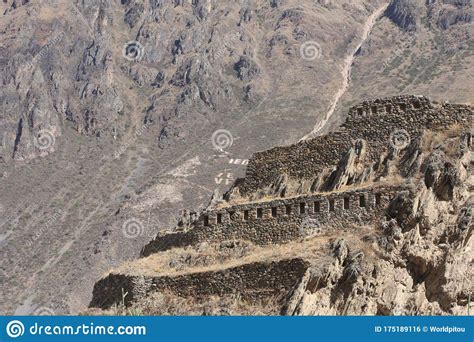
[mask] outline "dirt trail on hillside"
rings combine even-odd
[[[333,114],[340,99],[347,90],[349,86],[351,75],[351,71],[354,59],[355,59],[361,47],[368,38],[377,20],[384,12],[388,5],[389,4],[384,4],[370,15],[363,27],[362,37],[360,41],[350,54],[346,56],[341,73],[343,81],[341,86],[335,94],[328,111],[325,116],[324,119],[317,123],[311,132],[305,135],[300,141],[315,137],[318,132],[322,129]]]

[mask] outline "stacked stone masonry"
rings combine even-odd
[[[285,147],[279,147],[255,154],[248,164],[246,177],[236,182],[236,186],[243,198],[271,186],[283,175],[296,180],[311,180],[320,175],[329,174],[327,170],[334,170],[344,154],[359,140],[365,140],[365,158],[376,167],[380,161],[381,155],[391,149],[390,138],[394,131],[403,129],[409,136],[410,143],[419,138],[423,130],[441,131],[454,126],[465,132],[472,130],[473,110],[470,106],[435,103],[422,96],[400,96],[363,102],[349,111],[347,119],[339,131]],[[373,223],[385,219],[385,213],[391,198],[399,191],[406,190],[406,186],[397,186],[387,187],[372,185],[372,188],[359,189],[343,193],[339,192],[304,195],[230,206],[223,209],[205,213],[195,220],[190,230],[158,236],[141,250],[143,256],[176,247],[182,247],[208,241],[212,242],[233,239],[248,240],[260,245],[275,243],[284,243],[312,233],[327,232],[333,229],[345,229]]]
[[[248,240],[260,245],[279,243],[284,243],[311,234],[326,233],[334,229],[346,229],[383,219],[390,200],[400,191],[406,189],[400,185],[390,187],[377,187],[360,189],[347,192],[322,194],[312,194],[289,198],[258,202],[232,206],[219,210],[203,213],[194,223],[194,227],[186,232],[179,232],[158,237],[147,245],[142,252],[143,256],[175,247],[181,247],[207,241],[220,241],[234,239]]]
[[[365,102],[351,109],[345,122],[339,131],[334,132],[292,145],[283,147],[278,147],[255,154],[248,164],[245,178],[239,181],[237,185],[240,194],[244,197],[270,186],[283,174],[292,179],[311,179],[323,171],[336,166],[340,159],[358,139],[366,141],[366,153],[369,159],[375,162],[380,158],[380,154],[390,148],[390,138],[395,130],[405,130],[411,139],[415,140],[423,130],[428,129],[433,131],[444,130],[453,125],[458,125],[462,129],[468,131],[472,129],[473,117],[473,108],[467,105],[439,104],[421,96],[398,96],[389,98]]]
[[[95,284],[93,292],[93,296],[90,306],[105,309],[123,302],[127,305],[137,299],[137,292],[140,292],[142,296],[151,292],[168,291],[183,297],[192,297],[194,300],[214,295],[221,296],[238,293],[242,294],[242,300],[257,301],[269,298],[276,298],[281,302],[287,295],[301,280],[304,274],[310,265],[307,261],[297,258],[265,262],[258,262],[216,271],[191,273],[186,275],[146,277],[142,279],[142,283],[149,284],[138,291],[135,284],[140,282],[139,276],[112,273]],[[123,298],[123,293],[127,293],[127,297]]]

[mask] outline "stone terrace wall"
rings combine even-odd
[[[292,179],[313,179],[325,169],[335,167],[341,158],[358,138],[367,141],[367,156],[374,161],[378,160],[381,153],[388,150],[390,146],[390,136],[396,129],[402,129],[407,131],[413,141],[424,129],[443,130],[453,124],[460,124],[466,131],[472,128],[473,108],[466,105],[438,104],[424,97],[412,96],[395,97],[366,102],[351,109],[348,118],[339,131],[289,146],[275,148],[255,154],[248,164],[245,178],[238,183],[237,188],[242,196],[247,197],[260,189],[264,189],[277,181],[281,174],[285,174]]]
[[[96,283],[93,290],[93,297],[89,306],[105,309],[122,302],[122,293],[128,293],[125,299],[126,306],[138,297],[152,292],[169,291],[182,297],[190,297],[194,300],[213,295],[223,296],[229,294],[240,294],[242,299],[250,301],[256,301],[269,298],[273,298],[281,304],[290,291],[300,282],[309,266],[308,262],[302,259],[297,258],[270,262],[257,262],[218,271],[194,273],[171,277],[167,276],[149,277],[140,280],[138,276],[119,274],[110,274]],[[137,289],[136,284],[149,284]]]
[[[389,203],[396,193],[406,188],[401,186],[379,187],[355,190],[350,192],[308,195],[276,200],[231,206],[224,209],[205,213],[195,222],[195,227],[187,232],[181,232],[160,236],[146,245],[142,251],[142,256],[147,256],[154,253],[176,247],[182,247],[206,241],[212,242],[233,239],[248,240],[260,245],[287,242],[314,233],[325,233],[335,229],[342,230],[370,223],[383,218]]]
[[[380,115],[404,115],[407,113],[417,111],[428,111],[434,109],[435,106],[439,106],[439,104],[431,101],[427,98],[422,96],[397,96],[389,98],[379,99],[371,101],[365,101],[353,107],[349,110],[346,122],[354,121],[361,117]]]

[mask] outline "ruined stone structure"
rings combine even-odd
[[[191,276],[165,277],[156,277],[148,279],[140,292],[144,295],[150,292],[165,290],[171,290],[181,296],[199,298],[211,295],[221,295],[231,294],[236,292],[247,293],[245,300],[259,300],[271,297],[277,297],[280,302],[309,268],[309,263],[301,259],[288,259],[279,261],[257,263],[250,266],[244,265],[216,272],[197,273]],[[95,287],[93,299],[91,303],[92,307],[108,307],[123,301],[127,304],[135,300],[137,284],[141,281],[139,276],[120,275],[103,278]],[[122,293],[129,293],[126,297],[122,299]]]
[[[204,212],[192,225],[191,229],[185,232],[178,232],[158,237],[147,245],[142,252],[143,256],[172,248],[190,245],[206,241],[210,242],[234,239],[248,240],[258,245],[281,243],[287,242],[311,234],[326,233],[332,229],[347,229],[378,220],[382,220],[387,207],[394,195],[405,188],[401,186],[380,186],[376,187],[365,188],[339,193],[305,195],[289,198],[255,202]]]
[[[234,191],[244,197],[250,197],[259,191],[276,184],[283,173],[290,179],[305,180],[311,181],[320,176],[330,177],[330,172],[339,162],[342,156],[349,151],[356,141],[364,141],[366,164],[370,163],[374,164],[373,172],[381,171],[380,155],[392,147],[391,136],[396,131],[406,131],[410,140],[416,140],[424,129],[436,131],[445,129],[452,124],[457,124],[465,130],[472,126],[472,108],[466,105],[457,105],[433,102],[423,96],[398,96],[389,98],[364,102],[350,110],[346,121],[339,131],[334,132],[289,146],[275,148],[255,154],[248,164],[245,178],[237,182]],[[324,184],[324,179],[319,182]]]
[[[456,123],[464,131],[472,125],[472,112],[469,106],[435,103],[422,96],[399,96],[390,98],[364,102],[350,110],[342,130],[289,146],[276,148],[255,154],[248,166],[245,178],[237,181],[226,197],[228,201],[220,208],[209,210],[191,219],[191,224],[182,231],[157,237],[141,250],[143,256],[175,247],[181,247],[205,241],[220,241],[228,239],[238,239],[249,240],[256,244],[284,243],[306,235],[309,226],[312,233],[318,232],[318,227],[324,227],[324,230],[349,228],[364,223],[384,220],[387,205],[396,193],[406,188],[406,185],[384,186],[383,179],[387,172],[390,151],[406,148],[418,144],[422,129],[441,130]],[[348,175],[336,186],[332,185],[349,168],[347,157],[351,152],[356,156],[352,159],[364,159],[365,169]],[[286,196],[287,190],[282,184],[282,175],[288,180],[295,179],[302,184],[306,181],[309,186],[298,195]],[[237,195],[245,200],[246,204],[232,205],[232,200]],[[404,132],[406,141],[397,141],[394,132]],[[266,187],[274,188],[270,195],[258,193]],[[344,186],[351,190],[333,192]]]
[[[159,234],[143,248],[140,259],[128,266],[111,273],[95,284],[91,307],[109,308],[118,303],[132,306],[140,302],[141,294],[160,293],[173,302],[174,298],[184,298],[195,306],[235,295],[253,311],[256,302],[265,303],[258,308],[272,306],[271,314],[417,314],[422,311],[432,314],[463,313],[469,304],[471,289],[461,284],[472,284],[468,254],[471,249],[473,196],[472,159],[472,133],[474,112],[470,106],[433,102],[422,96],[399,96],[364,102],[350,110],[346,120],[339,131],[288,146],[257,153],[250,159],[245,179],[239,179],[223,198],[214,198],[204,212],[184,214],[175,230]]]

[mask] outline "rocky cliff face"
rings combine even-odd
[[[108,310],[114,304],[125,304],[119,311],[136,310],[145,314],[179,313],[321,315],[464,315],[470,311],[474,281],[473,224],[472,125],[474,114],[473,107],[452,105],[445,107],[420,97],[397,97],[363,103],[350,111],[344,131],[354,138],[350,149],[333,160],[334,172],[328,176],[331,187],[299,187],[300,193],[272,191],[262,198],[246,191],[249,197],[232,198],[213,204],[204,212],[182,221],[175,231],[161,234],[144,249],[143,258],[112,271],[95,284],[91,306]],[[277,151],[271,163],[292,164],[311,157],[311,146],[318,146],[317,141],[332,142],[330,135],[261,153],[269,155]],[[320,158],[300,167],[300,177],[304,179],[305,167],[316,170],[331,163],[331,159]],[[370,131],[367,136],[357,127],[372,127],[381,133],[376,137]],[[410,133],[400,126],[398,131],[393,128],[403,122],[411,122]],[[258,175],[263,181],[271,174],[259,171]],[[305,154],[294,153],[301,145],[305,145]],[[287,177],[279,177],[279,182],[297,177],[295,173]],[[385,137],[378,124],[392,132]],[[271,167],[272,172],[285,172],[284,168]],[[184,307],[176,308],[185,299],[189,300]],[[376,163],[383,166],[378,177]],[[127,298],[120,297],[124,290],[129,294]],[[320,184],[327,184],[328,180],[322,179]]]
[[[409,31],[416,30],[419,23],[421,10],[417,4],[422,2],[410,0],[393,0],[390,4],[386,11],[386,16],[399,26],[405,30]]]
[[[34,313],[36,307],[49,307],[56,313],[76,312],[90,301],[90,289],[74,284],[87,283],[90,288],[104,269],[137,255],[141,247],[161,229],[175,221],[178,209],[197,206],[218,188],[222,193],[242,171],[251,152],[299,139],[303,131],[323,114],[307,110],[325,106],[338,84],[328,84],[338,63],[345,57],[345,45],[352,45],[353,32],[361,28],[366,18],[379,5],[377,0],[364,0],[328,6],[314,2],[284,1],[66,1],[49,0],[27,1],[8,0],[0,2],[1,23],[0,78],[2,82],[0,128],[0,198],[2,262],[0,272],[2,312]],[[219,129],[229,131],[231,143],[225,151],[213,148],[212,135]],[[131,239],[121,231],[131,217],[145,223],[143,231]],[[318,52],[308,58],[300,52],[305,41]],[[26,240],[35,251],[35,259],[18,245]],[[320,79],[324,87],[315,86],[314,79]],[[147,220],[151,213],[160,220]],[[48,295],[52,290],[58,295],[53,299]]]
[[[469,1],[436,1],[426,8],[432,19],[417,19],[423,30],[406,32],[384,15],[370,19],[386,2],[379,0],[168,1],[130,0],[124,1],[8,0],[0,2],[0,184],[0,312],[7,314],[32,314],[44,306],[56,313],[77,313],[89,304],[94,283],[107,270],[139,256],[141,251],[159,232],[180,222],[183,231],[198,214],[189,212],[185,218],[176,217],[181,209],[202,209],[214,193],[214,205],[222,203],[222,196],[238,177],[243,177],[248,160],[253,153],[297,142],[324,118],[342,84],[340,69],[344,69],[350,54],[356,56],[348,72],[348,88],[324,132],[344,121],[348,108],[363,100],[400,94],[424,94],[458,103],[472,103],[472,22],[458,19],[445,30],[436,24],[439,7],[456,11],[470,11]],[[375,176],[365,164],[368,144],[351,140],[330,170],[333,177],[329,182],[304,184],[284,173],[272,179],[272,186],[250,195],[257,200],[299,194],[318,189],[337,190],[350,182],[361,184]],[[287,234],[277,237],[294,237],[299,226],[294,220]],[[356,197],[359,191],[371,196],[376,194],[358,189],[351,194]],[[213,133],[226,133],[215,142]],[[372,22],[367,39],[361,39]],[[270,242],[273,235],[262,236]]]
[[[474,14],[471,0],[430,0],[426,1],[416,0],[392,0],[386,11],[386,16],[401,28],[407,31],[414,31],[421,29],[422,21],[445,30],[454,25],[461,24],[467,24],[471,23]]]

